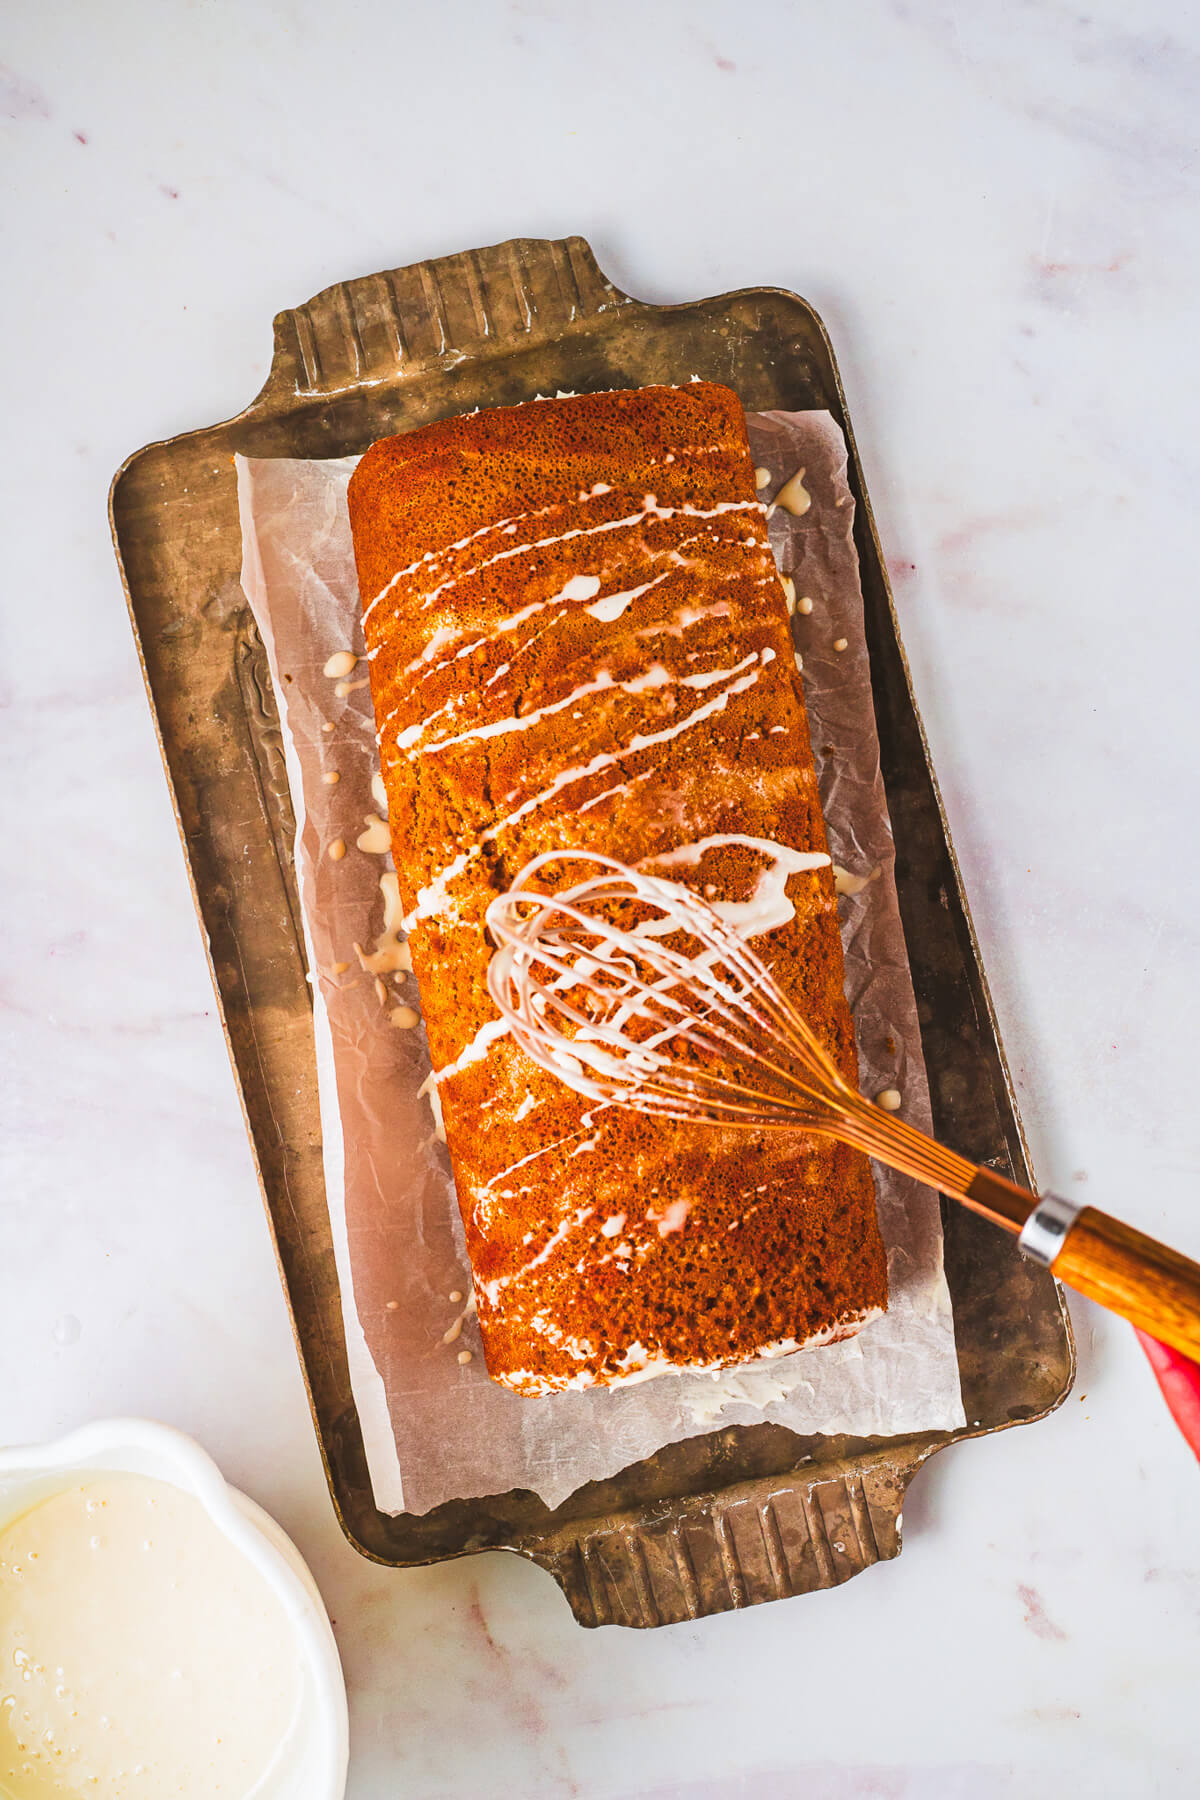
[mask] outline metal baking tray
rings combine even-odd
[[[382,1514],[373,1502],[350,1384],[323,1179],[312,1027],[291,849],[294,825],[266,659],[239,583],[240,541],[232,455],[330,457],[364,451],[375,438],[478,407],[514,403],[561,388],[579,391],[705,378],[731,385],[749,410],[828,408],[847,436],[882,765],[897,847],[896,873],[939,1135],[964,1154],[1025,1182],[1030,1175],[1017,1109],[918,713],[833,352],[821,321],[805,301],[780,289],[753,289],[668,308],[638,302],[613,287],[582,239],[518,240],[341,283],[276,318],[273,368],[260,395],[234,420],[142,449],[114,477],[109,513],[145,678],[334,1505],[346,1536],[369,1558],[404,1567],[498,1547],[521,1553],[553,1574],[582,1625],[654,1626],[836,1585],[900,1550],[899,1515],[908,1481],[945,1444],[1042,1417],[1066,1396],[1075,1368],[1069,1324],[1053,1277],[1022,1259],[1013,1240],[961,1207],[944,1206],[945,1252],[968,1429],[879,1440],[800,1436],[770,1423],[728,1427],[672,1446],[551,1508],[527,1490],[453,1501],[423,1516]]]

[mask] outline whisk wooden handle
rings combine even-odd
[[[1123,1317],[1143,1331],[1200,1362],[1200,1265],[1130,1226],[1094,1208],[1075,1206],[1050,1194],[1039,1199],[991,1169],[979,1167],[964,1188],[942,1187],[1007,1230],[1020,1234],[1024,1252],[1049,1265],[1060,1281]],[[1037,1228],[1043,1209],[1050,1214],[1051,1231]]]
[[[1081,1211],[1053,1262],[1053,1272],[1058,1279],[1193,1359],[1200,1360],[1200,1265],[1137,1230],[1089,1206]]]

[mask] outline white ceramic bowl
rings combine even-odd
[[[332,1629],[315,1581],[294,1545],[264,1510],[225,1481],[215,1463],[193,1440],[166,1426],[134,1418],[92,1422],[52,1443],[0,1450],[0,1525],[59,1488],[64,1476],[96,1470],[132,1473],[170,1483],[198,1499],[216,1525],[265,1578],[283,1604],[293,1629],[301,1670],[302,1691],[291,1731],[267,1774],[253,1789],[253,1800],[344,1800],[348,1759],[348,1721],[344,1680]]]

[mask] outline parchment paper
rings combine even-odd
[[[355,461],[238,460],[244,586],[265,644],[279,706],[297,828],[296,856],[313,994],[326,1178],[351,1369],[375,1497],[381,1511],[422,1513],[448,1499],[532,1488],[552,1507],[585,1482],[609,1476],[666,1444],[729,1423],[769,1418],[798,1432],[885,1436],[964,1423],[936,1195],[912,1182],[876,1167],[880,1223],[889,1254],[890,1311],[847,1342],[714,1377],[668,1375],[628,1388],[523,1399],[489,1381],[469,1308],[470,1279],[446,1153],[421,1090],[430,1067],[422,1028],[407,1023],[420,1002],[412,975],[386,966],[404,958],[384,928],[390,854],[371,848],[387,835],[367,821],[384,812],[366,664],[340,680],[323,672],[334,652],[364,650],[345,494]],[[848,995],[855,1018],[863,1091],[900,1090],[905,1119],[928,1128],[929,1096],[892,875],[893,847],[879,770],[844,441],[827,412],[750,418],[754,460],[771,472],[765,502],[802,468],[807,510],[775,509],[769,530],[780,568],[794,579],[799,606],[794,620],[833,860],[858,888],[840,900]],[[336,861],[327,852],[340,839],[348,850]]]

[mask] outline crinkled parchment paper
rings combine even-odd
[[[383,813],[369,685],[361,662],[347,676],[324,672],[335,652],[364,649],[345,495],[354,461],[238,460],[244,586],[265,642],[281,716],[297,825],[296,859],[311,972],[327,1185],[353,1382],[377,1505],[421,1514],[447,1499],[530,1488],[553,1506],[584,1482],[609,1476],[667,1444],[725,1424],[769,1418],[798,1432],[883,1436],[963,1424],[950,1301],[944,1278],[938,1199],[927,1188],[877,1169],[880,1222],[889,1253],[891,1309],[853,1340],[719,1376],[665,1376],[631,1388],[522,1399],[489,1381],[469,1311],[470,1279],[446,1153],[420,1089],[430,1071],[415,983],[385,917],[390,856],[371,816]],[[750,419],[755,462],[770,471],[765,502],[803,469],[769,522],[777,560],[796,585],[795,625],[833,859],[850,876],[840,910],[864,1091],[900,1090],[905,1119],[928,1128],[929,1098],[892,874],[893,848],[880,775],[843,440],[833,418],[821,412]]]

